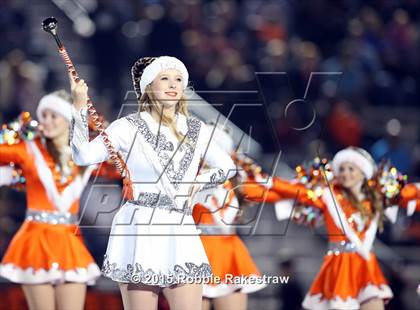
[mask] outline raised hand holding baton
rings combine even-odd
[[[111,143],[103,125],[90,97],[88,95],[86,104],[90,115],[109,153],[110,159],[111,159],[123,178],[124,186],[123,194],[125,199],[132,200],[133,196],[132,184],[129,172],[124,161],[121,156],[114,148]],[[42,29],[52,35],[58,47],[58,50],[68,70],[70,78],[77,82],[80,80],[71,59],[64,46],[61,42],[57,34],[57,27],[58,23],[57,19],[53,17],[49,17],[42,22]]]

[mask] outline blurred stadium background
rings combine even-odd
[[[62,88],[68,89],[67,74],[52,39],[40,29],[43,18],[54,16],[59,20],[60,34],[81,76],[87,81],[98,110],[111,121],[120,114],[121,104],[130,100],[131,81],[130,68],[136,59],[143,56],[172,55],[184,60],[190,72],[191,84],[197,94],[252,137],[260,146],[254,156],[263,167],[282,176],[291,176],[295,165],[319,155],[329,158],[339,149],[349,145],[363,146],[378,160],[386,156],[413,182],[420,178],[420,109],[419,105],[420,81],[420,0],[307,0],[247,0],[227,1],[177,0],[170,1],[148,0],[1,0],[0,5],[0,123],[10,121],[22,111],[34,113],[39,99],[47,92]],[[255,237],[243,232],[243,237],[262,272],[271,275],[290,275],[290,284],[279,286],[273,285],[250,296],[249,309],[299,309],[300,301],[317,272],[326,249],[326,239],[320,233],[292,224],[276,222],[272,206],[266,205],[256,225]],[[414,290],[420,282],[420,216],[407,218],[402,214],[394,226],[388,225],[377,241],[376,250],[395,296],[386,309],[420,309],[420,299]],[[24,194],[1,188],[0,193],[0,254],[4,251],[23,219],[25,210]],[[89,289],[86,309],[121,308],[117,285],[101,278],[97,285]],[[23,309],[25,303],[19,287],[1,280],[0,309]],[[107,231],[85,229],[86,242],[100,264],[107,240]],[[109,203],[118,199],[118,190],[112,186]],[[252,219],[256,209],[245,212]]]

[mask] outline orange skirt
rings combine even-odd
[[[56,283],[72,282],[85,283],[90,285],[94,284],[96,279],[100,276],[100,271],[84,244],[82,238],[76,234],[78,227],[75,225],[51,224],[31,221],[25,221],[22,226],[12,240],[0,265],[0,275],[15,283],[26,284]]]
[[[266,283],[262,283],[261,275],[258,269],[250,255],[245,245],[237,235],[229,236],[200,236],[207,256],[212,269],[214,279],[220,279],[220,281],[213,281],[213,283],[205,285],[203,291],[203,296],[207,298],[215,298],[227,295],[236,291],[247,294],[254,292],[266,287]],[[246,281],[251,278],[251,281]]]
[[[303,303],[303,307],[309,309],[359,309],[361,304],[371,299],[380,299],[389,300],[393,295],[381,270],[375,256],[371,253],[370,260],[366,260],[356,253],[342,253],[337,255],[332,254],[325,256],[323,264],[319,273],[313,283],[309,292],[306,296]]]

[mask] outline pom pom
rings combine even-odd
[[[369,181],[368,185],[378,192],[382,196],[383,202],[385,207],[389,207],[398,203],[399,196],[402,189],[407,183],[407,176],[402,174],[391,164],[389,160],[383,160],[380,164],[373,178]]]
[[[16,144],[23,140],[33,140],[38,134],[38,122],[35,120],[33,120],[29,112],[22,112],[17,119],[7,124],[2,124],[0,131],[0,144],[7,144],[9,145]]]

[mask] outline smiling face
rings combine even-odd
[[[42,112],[42,117],[40,121],[41,129],[42,127],[42,132],[45,137],[50,139],[54,139],[60,137],[64,135],[68,135],[69,127],[69,123],[64,117],[57,113],[49,109],[44,109]]]
[[[166,108],[170,108],[175,107],[181,98],[184,92],[184,86],[183,79],[181,74],[178,70],[174,69],[167,69],[169,70],[162,71],[154,80],[150,85],[150,89],[153,94],[154,98],[162,104]]]
[[[362,171],[359,167],[354,164],[350,162],[345,162],[340,165],[338,173],[336,176],[339,182],[344,188],[349,189],[354,188],[356,185],[361,184],[365,177]]]

